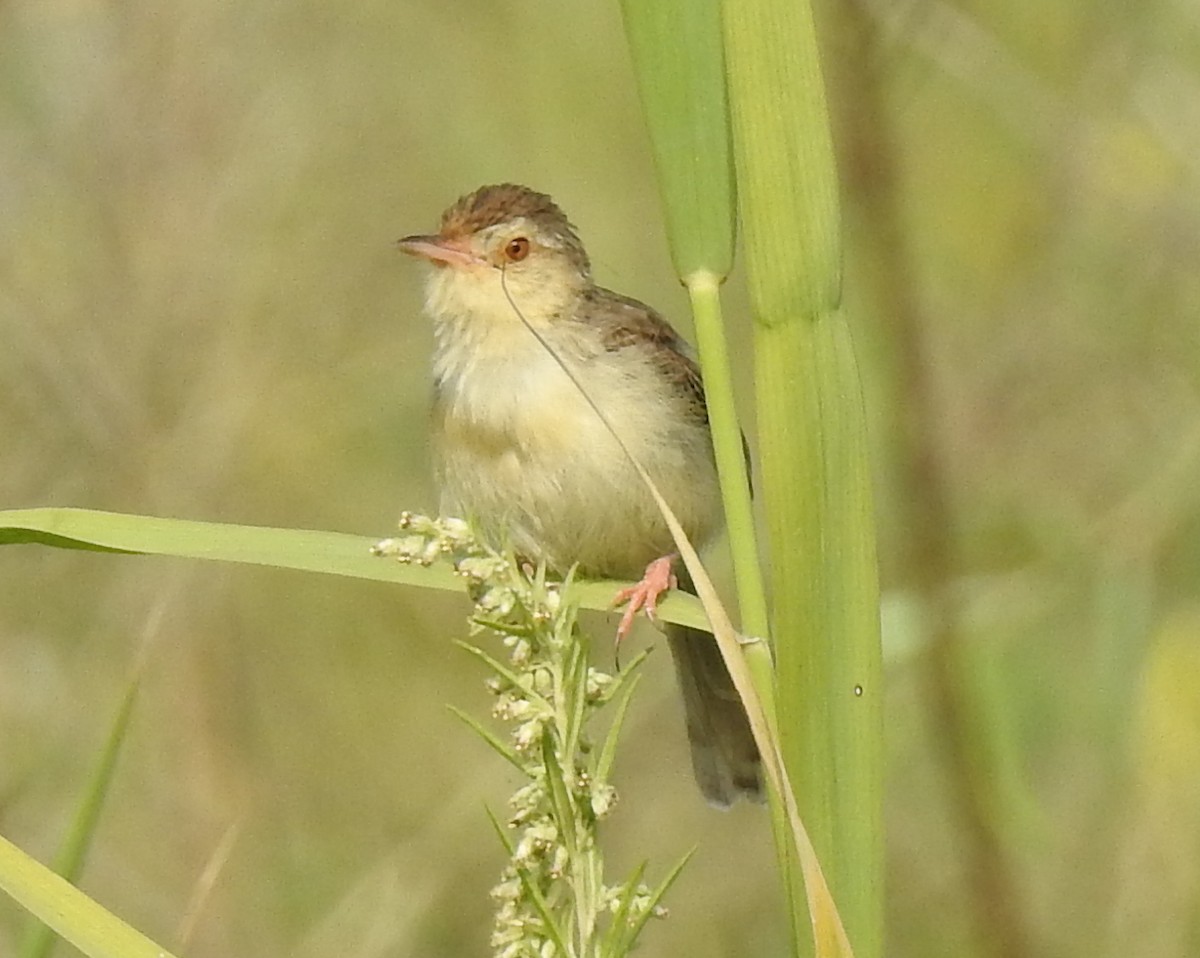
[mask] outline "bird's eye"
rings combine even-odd
[[[530,241],[526,238],[522,236],[511,239],[505,246],[504,251],[506,258],[512,262],[519,262],[528,256],[530,249]]]

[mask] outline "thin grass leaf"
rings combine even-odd
[[[613,912],[609,926],[601,942],[603,955],[621,958],[629,951],[626,933],[626,927],[629,922],[629,915],[637,889],[641,882],[648,864],[644,861],[637,866],[632,874],[626,881],[617,897],[617,907]]]
[[[481,615],[473,615],[470,620],[471,625],[499,633],[521,637],[530,637],[534,631],[531,627],[512,624],[499,619]]]
[[[235,822],[225,831],[205,865],[195,885],[177,929],[175,939],[181,951],[188,951],[194,932],[215,887],[231,857],[244,822],[244,817],[240,820]]]
[[[602,780],[607,780],[610,774],[615,760],[616,750],[620,734],[632,696],[642,676],[638,675],[633,677],[621,693],[614,716],[596,763],[596,774]]]
[[[39,508],[0,511],[0,545],[37,544],[59,548],[133,555],[156,555],[232,562],[390,582],[456,593],[462,592],[462,578],[442,564],[426,566],[402,563],[370,553],[379,539],[342,533],[239,525],[154,517],[69,508]],[[708,628],[703,611],[691,595],[673,592],[658,605],[659,619],[701,629]],[[602,580],[575,583],[572,600],[581,607],[602,612],[610,611],[614,594],[631,583]]]
[[[570,935],[556,923],[550,906],[533,881],[527,869],[517,866],[515,870],[543,923],[543,929],[563,955],[572,955],[572,950],[568,948],[566,943]]]
[[[612,676],[612,681],[605,693],[605,701],[611,701],[619,695],[629,682],[638,679],[640,666],[654,650],[654,646],[648,646],[636,654],[619,672]]]
[[[139,689],[144,657],[134,669],[115,714],[99,757],[64,843],[54,861],[54,871],[73,885],[77,881],[99,821],[104,802],[114,777],[117,760],[126,736]],[[23,958],[44,958],[54,945],[55,933],[44,922],[38,922],[30,928],[21,951]]]
[[[485,806],[485,813],[495,830],[498,837],[504,846],[507,855],[511,858],[515,853],[515,845],[512,841],[508,833],[507,827],[498,819],[489,807]]]
[[[576,807],[564,780],[564,771],[557,757],[550,732],[548,730],[542,735],[541,744],[544,765],[546,769],[546,787],[548,796],[555,810],[555,817],[558,821],[570,823],[576,820]],[[561,830],[560,837],[572,861],[576,860],[579,850],[573,828],[567,827]]]
[[[694,848],[687,852],[662,881],[656,889],[652,891],[645,909],[635,920],[628,930],[628,934],[625,941],[627,950],[633,946],[645,925],[654,914],[654,910],[670,888],[678,878],[685,866],[695,853],[696,849]]]
[[[572,675],[570,680],[578,691],[573,697],[574,707],[567,724],[567,735],[563,744],[563,755],[569,760],[577,753],[584,720],[587,699],[584,693],[587,681],[589,668],[587,643],[580,636],[572,645]]]
[[[469,714],[453,705],[447,704],[447,709],[474,731],[503,758],[520,771],[524,772],[524,765],[521,759],[513,749]]]
[[[744,704],[774,794],[782,801],[798,859],[804,878],[804,894],[817,958],[853,958],[853,951],[838,909],[831,894],[817,853],[799,811],[795,790],[789,778],[779,738],[774,732],[767,705],[760,696],[738,636],[698,555],[666,502],[651,484],[651,488],[657,500],[710,619],[720,649],[736,689]]]
[[[613,680],[609,690],[610,698],[629,681],[637,677],[638,671],[641,665],[649,656],[655,652],[656,646],[651,643],[639,651],[612,676]]]
[[[227,561],[341,575],[461,591],[461,580],[452,570],[440,565],[427,567],[384,560],[370,553],[377,540],[349,534],[228,524],[121,514],[69,508],[45,508],[0,512],[0,544],[38,543],[64,548],[77,548]]]
[[[169,952],[116,917],[65,880],[0,836],[0,888],[23,907],[90,958],[173,958]]]
[[[456,639],[452,642],[463,650],[480,660],[507,682],[511,687],[519,688],[526,694],[548,708],[549,704],[546,700],[532,689],[528,689],[521,683],[520,678],[515,672],[479,648],[469,643]]]

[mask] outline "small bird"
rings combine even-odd
[[[439,233],[400,239],[399,249],[432,263],[426,287],[426,307],[434,324],[432,429],[442,514],[464,516],[483,539],[563,573],[575,564],[582,576],[642,580],[617,598],[629,602],[618,636],[623,636],[641,605],[652,617],[658,596],[673,584],[673,537],[629,458],[640,460],[697,546],[711,539],[721,526],[721,504],[700,370],[686,344],[663,317],[644,304],[596,285],[587,254],[572,224],[550,197],[517,184],[482,186],[443,212]],[[746,716],[713,637],[706,632],[671,625],[666,629],[683,695],[694,771],[704,797],[725,808],[741,796],[762,799],[761,761]],[[693,592],[682,569],[678,586]]]

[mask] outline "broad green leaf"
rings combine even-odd
[[[812,14],[809,4],[800,0],[726,0],[723,6],[726,63],[739,201],[748,279],[757,321],[769,325],[814,317],[838,308],[841,292],[841,244],[837,178]]]
[[[768,530],[778,717],[782,750],[817,854],[859,958],[877,958],[882,952],[883,902],[881,662],[874,522],[861,385],[846,317],[839,312],[841,273],[840,225],[830,133],[811,9],[804,0],[727,0],[723,7],[727,73],[747,277],[756,322],[754,348],[759,467],[755,480]],[[808,890],[818,955],[842,953],[825,910],[833,905]]]
[[[735,229],[734,194],[725,94],[719,0],[621,0],[625,26],[663,199],[669,243],[676,271],[684,278],[701,271],[723,278],[731,269]]]

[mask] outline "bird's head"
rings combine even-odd
[[[461,198],[443,213],[438,234],[407,236],[397,244],[403,252],[423,258],[434,265],[428,284],[428,304],[434,315],[469,321],[513,314],[509,296],[531,322],[549,322],[565,312],[592,283],[588,257],[570,222],[550,197],[516,184],[485,186]]]

